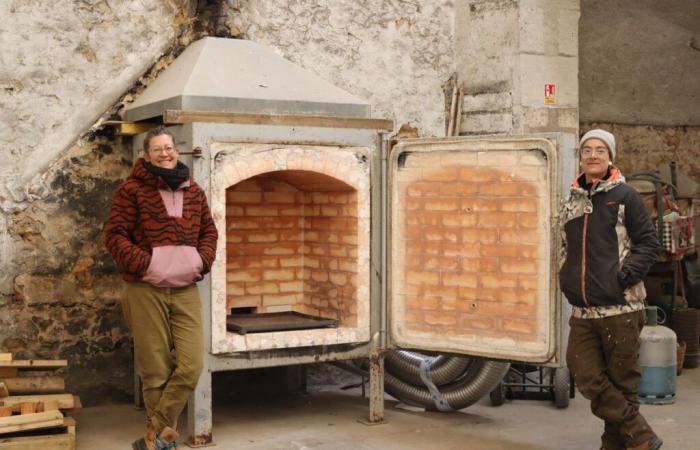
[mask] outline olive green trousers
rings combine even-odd
[[[122,298],[122,305],[125,318],[134,338],[136,368],[142,381],[144,402],[149,420],[158,433],[167,426],[176,429],[178,418],[197,384],[203,365],[203,334],[201,316],[201,303],[198,290],[195,284],[182,288],[161,288],[139,282],[133,283],[127,282]]]
[[[639,411],[638,389],[641,376],[639,363],[640,335],[644,322],[643,310],[609,317],[592,319],[570,318],[570,330],[567,353],[567,364],[582,395],[590,400],[592,413],[606,422],[601,439],[603,448],[607,450],[621,450],[639,445],[653,438],[655,434]]]

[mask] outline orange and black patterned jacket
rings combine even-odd
[[[191,181],[177,189],[182,191],[182,217],[170,216],[162,198],[160,190],[170,190],[163,180],[146,169],[144,160],[140,158],[136,163],[129,177],[116,191],[108,220],[104,228],[106,247],[123,273],[123,278],[128,281],[138,281],[143,279],[149,268],[154,247],[181,246],[194,247],[202,260],[201,276],[208,273],[215,258],[218,234],[211,215],[204,192],[197,184]]]

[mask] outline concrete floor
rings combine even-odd
[[[225,402],[214,400],[214,439],[220,449],[240,449],[263,450],[279,449],[350,450],[437,449],[502,450],[541,450],[545,449],[572,450],[598,449],[602,423],[590,414],[587,401],[577,393],[567,409],[559,410],[549,401],[523,400],[509,400],[501,407],[492,407],[487,397],[469,408],[453,413],[415,412],[397,408],[394,400],[386,401],[385,425],[367,426],[357,422],[368,414],[368,401],[361,397],[358,389],[341,390],[336,386],[313,386],[309,394],[287,394],[280,396]],[[642,405],[642,412],[664,441],[663,450],[687,450],[700,448],[700,369],[686,369],[678,379],[677,401],[671,405]],[[121,450],[130,448],[129,443],[142,432],[145,414],[129,404],[86,408],[77,414],[79,450]]]

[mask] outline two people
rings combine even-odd
[[[138,159],[129,177],[118,189],[104,230],[106,246],[121,270],[126,284],[122,299],[122,306],[126,321],[133,334],[137,369],[142,381],[147,420],[145,435],[132,444],[133,450],[163,450],[176,448],[178,418],[196,385],[203,366],[203,336],[200,298],[196,284],[210,269],[215,258],[218,235],[203,191],[190,177],[188,166],[179,161],[173,135],[164,126],[148,131],[144,141],[143,157]]]
[[[145,435],[133,444],[134,450],[161,450],[175,448],[177,420],[197,382],[201,371],[203,349],[200,301],[196,284],[210,269],[215,257],[217,234],[203,191],[190,179],[188,167],[179,161],[173,135],[165,127],[158,127],[145,135],[143,157],[138,159],[132,173],[116,192],[105,231],[106,246],[123,272],[126,286],[122,301],[125,317],[134,337],[137,368],[142,381],[148,420]],[[624,177],[613,164],[616,148],[614,135],[597,128],[585,134],[579,144],[581,175],[572,183],[570,194],[560,213],[562,243],[560,287],[573,307],[567,357],[567,364],[583,396],[590,400],[593,413],[605,421],[601,448],[605,450],[656,450],[663,444],[640,413],[637,393],[641,375],[638,360],[641,330],[644,324],[644,287],[642,280],[661,251],[655,230],[638,194],[624,183]]]
[[[601,441],[603,450],[656,450],[663,445],[639,411],[638,390],[641,374],[638,358],[640,347],[640,334],[645,322],[644,309],[645,289],[642,280],[662,250],[657,235],[638,193],[626,184],[620,170],[613,165],[616,149],[615,137],[605,130],[595,129],[583,135],[579,144],[581,174],[573,182],[569,195],[560,212],[560,225],[562,234],[561,265],[559,276],[561,289],[573,308],[570,320],[570,332],[566,358],[567,364],[582,395],[591,401],[591,411],[605,423]]]

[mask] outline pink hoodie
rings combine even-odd
[[[191,246],[177,245],[166,245],[152,248],[151,262],[143,278],[144,281],[158,287],[185,287],[202,279],[203,262],[196,248]],[[183,193],[182,188],[190,186],[188,179],[180,185],[176,191],[160,189],[159,193],[170,217],[182,217],[183,207]]]

